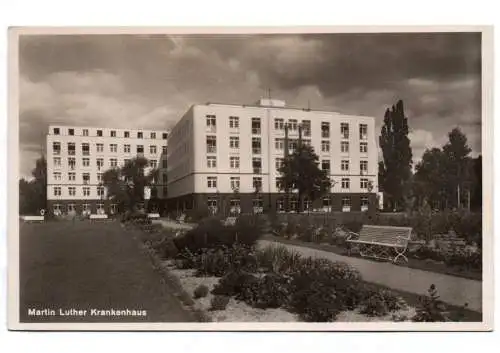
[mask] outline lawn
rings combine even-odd
[[[149,258],[140,252],[132,231],[123,229],[118,222],[92,223],[85,221],[69,222],[61,221],[42,224],[20,224],[20,322],[187,322],[195,320],[194,316],[182,306],[175,294],[175,289],[165,282],[161,274],[152,270]],[[38,316],[28,315],[28,309],[55,311],[55,316]],[[86,315],[60,316],[59,310],[87,310]],[[108,310],[103,317],[96,312],[91,313],[91,309]],[[110,309],[119,310],[130,310],[126,313],[120,312],[109,313]]]

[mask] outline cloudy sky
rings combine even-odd
[[[216,36],[186,35],[137,35],[23,36],[20,40],[20,122],[21,176],[28,176],[39,153],[49,124],[134,128],[168,128],[178,120],[191,104],[208,102],[253,103],[271,88],[273,97],[286,100],[288,105],[306,107],[309,101],[312,109],[328,110],[376,117],[379,132],[385,109],[403,98],[411,130],[411,139],[415,161],[419,159],[425,148],[442,145],[453,126],[459,126],[466,134],[475,155],[481,152],[481,42],[480,33],[407,33],[403,34],[332,34],[220,35]]]

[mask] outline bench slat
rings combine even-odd
[[[372,226],[368,225],[362,227],[356,239],[350,239],[349,242],[359,243],[379,245],[403,247],[407,245],[410,238],[411,232],[411,228],[403,227],[379,226]]]

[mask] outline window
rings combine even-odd
[[[112,214],[116,214],[118,210],[118,208],[117,204],[111,204],[110,207],[110,213]]]
[[[73,170],[74,168],[75,170],[76,163],[76,159],[73,157],[69,157],[68,160],[68,164],[69,168]]]
[[[89,167],[90,165],[90,159],[88,158],[83,158],[82,161],[82,165],[85,167]]]
[[[60,133],[60,129],[58,128],[53,128],[53,134],[55,135],[59,135]]]
[[[54,172],[53,175],[53,179],[57,181],[60,181],[61,179],[61,172]]]
[[[87,129],[83,129],[82,132],[83,136],[88,136],[89,134],[89,130]]]
[[[97,143],[96,146],[96,152],[101,153],[104,151],[104,145],[101,143]]]
[[[262,172],[262,162],[260,157],[255,157],[253,158],[252,159],[252,163],[253,173],[256,174],[261,174]]]
[[[104,214],[104,204],[102,203],[97,203],[96,206],[96,210],[98,214]]]
[[[215,213],[217,210],[217,198],[211,197],[209,197],[207,201],[207,205],[209,209],[213,213]]]
[[[229,203],[230,205],[230,212],[234,213],[238,213],[241,211],[240,204],[240,199],[236,198],[232,198]]]
[[[97,130],[97,136],[102,137],[103,135],[103,131],[101,130]]]
[[[137,132],[137,137],[138,139],[142,139],[143,137],[143,132]]]
[[[349,212],[351,208],[351,198],[347,196],[346,197],[342,197],[342,211],[345,212]]]
[[[103,181],[103,173],[97,173],[97,180],[99,183]]]
[[[111,158],[110,161],[110,167],[117,167],[117,159],[115,158]]]
[[[83,184],[88,184],[90,181],[90,173],[83,173],[82,176]]]
[[[144,152],[144,146],[142,145],[137,145],[136,148],[136,153],[139,154],[143,154]]]
[[[348,153],[349,151],[349,142],[347,141],[341,141],[341,152],[344,153]]]
[[[155,132],[151,132],[150,134],[150,138],[152,139],[156,139],[156,133]]]
[[[239,117],[234,116],[230,116],[229,119],[229,128],[232,129],[239,129]]]
[[[216,153],[216,136],[208,136],[207,135],[206,140],[207,153]]]
[[[90,204],[82,204],[82,210],[83,212],[87,212],[90,211]]]
[[[283,179],[279,177],[277,177],[275,181],[275,186],[277,190],[282,190],[283,184]]]
[[[71,181],[75,181],[76,179],[76,173],[74,172],[69,172],[68,175],[68,180]]]
[[[60,204],[54,204],[53,207],[53,211],[54,215],[61,215],[62,211],[62,205]]]
[[[88,143],[82,143],[82,154],[85,155],[89,155],[90,153],[90,148]]]
[[[255,154],[260,154],[261,152],[261,139],[258,137],[253,137],[252,140],[252,153]]]
[[[368,161],[364,160],[363,160],[361,161],[360,162],[360,170],[361,174],[363,173],[367,173],[368,169]]]
[[[83,187],[83,196],[90,196],[90,187]]]
[[[216,157],[214,156],[207,156],[207,167],[210,168],[216,168]]]
[[[278,138],[279,139],[275,139],[275,149],[278,150],[283,150],[284,148],[284,139]]]
[[[167,154],[167,146],[162,146],[162,154]]]
[[[330,124],[327,122],[322,122],[321,125],[321,134],[322,138],[329,138],[330,136]]]
[[[167,160],[165,159],[163,160],[162,161],[162,168],[167,168],[168,166]]]
[[[321,143],[321,151],[324,152],[330,152],[330,141],[324,140],[322,140]]]
[[[327,171],[329,175],[330,173],[330,160],[322,160],[321,165],[322,170]]]
[[[104,159],[102,158],[98,158],[96,160],[96,164],[99,171],[104,165]]]
[[[284,210],[284,200],[280,198],[281,199],[277,199],[276,204],[276,208],[278,212],[283,212]]]
[[[157,167],[157,160],[150,160],[149,163],[150,167],[154,169],[158,168]]]
[[[275,118],[274,121],[274,126],[275,130],[284,130],[284,119],[279,118]]]
[[[253,177],[253,186],[254,190],[262,190],[262,177]]]
[[[69,196],[76,196],[76,187],[68,187],[68,192]]]
[[[368,187],[368,179],[366,178],[361,178],[360,181],[360,188],[363,189],[367,189]]]
[[[349,171],[349,161],[347,160],[342,160],[341,163],[341,170],[344,171]]]
[[[349,137],[349,124],[347,123],[341,123],[341,138],[348,139]]]
[[[359,127],[359,136],[360,140],[365,140],[367,139],[368,129],[368,125],[366,124],[360,124]]]
[[[76,209],[75,204],[69,204],[68,203],[67,208],[68,213],[75,213],[76,211]]]
[[[116,137],[116,131],[115,130],[111,130],[110,132],[110,136],[112,137]]]
[[[61,153],[61,146],[60,142],[53,142],[52,146],[53,152],[53,154],[58,155],[62,154]]]
[[[278,172],[283,166],[284,164],[284,158],[276,158],[275,163],[275,167]]]
[[[150,154],[156,154],[157,152],[157,146],[153,145],[150,145]]]
[[[298,128],[298,121],[295,119],[290,119],[289,122],[289,129],[293,131],[296,131]]]
[[[252,134],[261,134],[261,119],[259,118],[252,118],[251,125],[252,123]]]
[[[326,208],[331,206],[331,199],[328,197],[323,197],[322,202],[322,207]]]
[[[303,120],[302,123],[302,129],[303,135],[307,137],[311,136],[311,121],[309,120]]]
[[[61,165],[61,158],[59,157],[54,157],[53,162],[55,167],[60,167]]]
[[[61,196],[62,194],[61,187],[56,187],[58,186],[54,187],[53,192],[54,190],[54,196]]]
[[[368,197],[361,197],[360,203],[361,205],[361,211],[367,211],[369,207],[369,201]]]
[[[124,134],[124,138],[129,138],[130,136],[130,132],[129,131],[125,131]]]
[[[124,165],[126,165],[130,163],[132,161],[129,159],[124,159]]]
[[[342,189],[349,189],[350,187],[350,179],[348,178],[342,178],[341,181],[341,185]]]
[[[68,155],[75,155],[76,151],[76,148],[75,143],[74,143],[71,142],[67,144],[68,151]]]
[[[74,136],[74,130],[75,129],[71,128],[69,130],[68,128],[68,133],[70,136]]]
[[[216,131],[216,116],[214,115],[206,115],[206,123],[207,131],[214,132]]]
[[[129,144],[125,144],[124,147],[124,153],[130,153],[131,149],[131,146]]]
[[[240,158],[236,156],[231,156],[230,159],[230,168],[235,169],[239,169],[240,167]]]
[[[104,195],[104,187],[100,186],[98,186],[96,190],[97,190],[97,193],[98,197],[103,197]]]
[[[210,188],[217,188],[217,177],[207,177],[207,187]]]
[[[110,144],[110,152],[112,153],[116,153],[117,151],[117,144]]]
[[[252,200],[252,204],[254,212],[257,213],[262,213],[263,211],[263,202],[262,198],[256,198]]]
[[[236,191],[240,189],[240,178],[238,177],[230,177],[230,186],[233,191]]]
[[[368,151],[368,143],[366,142],[361,142],[360,145],[360,152],[363,153],[367,153]]]
[[[162,138],[166,140],[168,136],[168,134],[166,133],[162,133]]]
[[[292,153],[297,149],[298,145],[298,140],[296,140],[290,139],[289,142],[289,151]]]

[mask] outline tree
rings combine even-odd
[[[448,192],[451,198],[451,205],[455,205],[457,208],[461,208],[463,197],[462,198],[463,188],[466,183],[470,184],[472,177],[470,160],[469,156],[471,149],[467,144],[467,136],[461,132],[460,128],[455,128],[448,134],[449,140],[443,147],[443,152],[446,156],[447,162],[446,171],[448,186]]]
[[[331,186],[331,182],[326,170],[321,170],[319,167],[318,157],[311,146],[300,144],[296,150],[292,154],[285,158],[282,166],[279,171],[281,173],[282,181],[280,185],[280,189],[287,191],[287,189],[295,189],[298,191],[299,209],[300,213],[303,208],[303,201],[305,196],[312,200],[316,200],[330,190]]]
[[[424,199],[432,206],[440,208],[444,207],[444,201],[446,197],[446,167],[447,165],[446,156],[440,148],[432,148],[425,151],[420,162],[417,164],[415,176],[414,193],[419,196],[419,204],[423,204]]]
[[[28,181],[23,178],[19,182],[19,213],[39,213],[41,209],[46,209],[47,191],[47,164],[45,159],[43,156],[36,160],[35,168],[32,171],[33,180]]]
[[[118,205],[119,210],[128,210],[133,211],[138,203],[144,202],[144,194],[145,188],[153,184],[155,172],[149,173],[147,176],[144,171],[148,164],[148,160],[142,157],[137,157],[127,162],[123,167],[110,169],[103,173],[103,180],[102,185],[106,187],[107,191],[107,198],[115,201]]]
[[[405,202],[405,197],[409,190],[409,181],[411,176],[412,156],[412,152],[408,135],[409,131],[408,124],[408,120],[404,113],[403,101],[399,100],[391,110],[387,109],[385,113],[384,120],[379,141],[383,156],[383,165],[381,169],[382,179],[380,184],[386,195],[390,209],[403,209]]]

